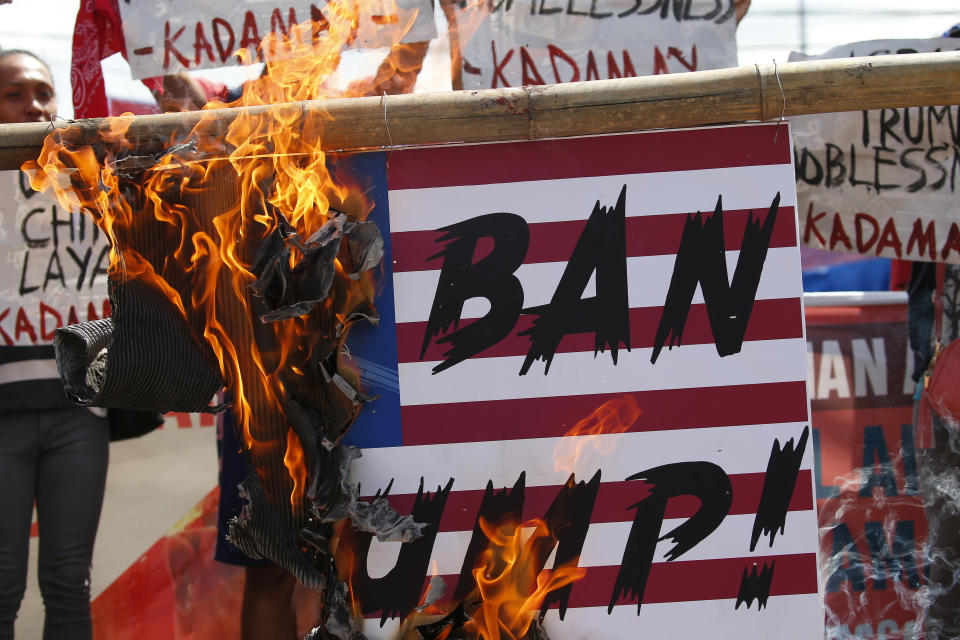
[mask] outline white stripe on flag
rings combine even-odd
[[[609,353],[577,352],[555,354],[547,376],[542,361],[535,361],[526,375],[518,375],[525,356],[513,356],[469,359],[437,374],[431,372],[438,362],[413,362],[399,364],[401,405],[414,405],[593,394],[798,381],[806,381],[806,341],[802,338],[785,339],[744,342],[739,353],[720,358],[714,344],[681,345],[670,350],[664,347],[655,364],[650,363],[652,348],[619,349],[616,365]]]
[[[351,475],[354,479],[363,478],[363,493],[370,495],[393,480],[392,494],[416,494],[422,476],[425,490],[432,491],[454,477],[453,491],[480,490],[492,479],[499,478],[494,487],[512,486],[522,472],[526,471],[525,486],[561,486],[573,471],[578,480],[588,481],[602,465],[602,482],[618,482],[646,469],[677,462],[706,461],[718,465],[729,475],[765,472],[774,440],[783,445],[792,438],[795,444],[808,423],[792,422],[725,427],[597,435],[580,450],[573,468],[556,469],[553,456],[558,445],[564,440],[564,452],[573,437],[527,439],[363,449],[363,456],[354,462]],[[801,469],[812,469],[812,447],[807,443]],[[456,429],[456,425],[445,425],[449,429]],[[579,436],[585,440],[592,436]]]
[[[795,175],[791,164],[778,164],[728,168],[520,182],[401,190],[389,191],[390,229],[392,233],[437,229],[467,219],[493,212],[507,211],[523,216],[528,224],[572,220],[586,220],[598,199],[601,206],[614,206],[623,186],[627,184],[626,213],[627,217],[676,213],[713,212],[718,196],[722,195],[724,209],[752,209],[765,213],[777,191],[781,193],[781,206],[795,206]]]
[[[817,540],[808,533],[818,526],[815,510],[788,512],[783,535],[778,530],[773,550],[766,535],[761,538],[754,553],[749,551],[749,547],[755,514],[728,515],[714,532],[680,558],[685,561],[725,558],[813,553],[817,552]],[[620,566],[635,512],[627,509],[629,503],[624,505],[623,522],[609,522],[593,523],[589,527],[578,567]],[[473,531],[440,532],[436,537],[431,558],[431,570],[440,575],[459,575]],[[375,538],[370,547],[367,564],[370,577],[375,578],[385,576],[394,567],[401,546],[401,542],[378,542]],[[657,544],[653,562],[665,562],[666,553],[674,546],[668,540]],[[670,519],[664,521],[659,535],[664,535],[683,523],[687,519]],[[553,567],[552,554],[546,566]],[[533,532],[532,528],[523,532],[528,536]],[[644,493],[638,482],[638,493]]]
[[[666,298],[676,258],[675,254],[633,257],[627,259],[628,286],[628,303],[631,308],[662,306]],[[396,319],[397,323],[422,322],[428,320],[439,279],[440,269],[425,271],[399,272],[393,274],[396,296]],[[762,300],[798,297],[802,295],[802,278],[796,247],[769,248],[762,272],[756,298]],[[566,267],[566,262],[522,264],[515,273],[523,287],[525,308],[547,304],[551,299]],[[478,318],[486,315],[490,305],[486,298],[474,298],[465,302],[461,318]],[[740,253],[738,250],[725,253],[729,278],[733,277]],[[595,296],[595,273],[583,293],[584,298]],[[703,304],[701,289],[698,284],[692,304]]]
[[[550,610],[545,617],[545,627],[551,640],[608,640],[619,632],[628,633],[627,637],[667,639],[674,638],[708,638],[712,640],[776,639],[781,640],[816,640],[823,637],[823,612],[819,594],[775,596],[768,598],[763,614],[758,614],[756,601],[747,610],[742,604],[739,610],[735,610],[735,600],[730,599],[644,604],[639,613],[635,604],[616,606],[608,616],[607,607],[589,607],[568,609],[562,622],[556,609]],[[387,620],[382,629],[378,617],[364,620],[363,633],[372,638],[395,638],[400,630],[400,621],[396,618]]]

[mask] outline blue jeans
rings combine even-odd
[[[0,414],[0,586],[0,639],[13,638],[14,622],[25,590],[32,509],[36,500],[39,535],[38,577],[45,607],[44,640],[75,639],[84,640],[92,637],[90,606],[90,571],[93,546],[103,498],[109,450],[109,430],[106,420],[97,417],[85,409],[70,409],[21,411]]]

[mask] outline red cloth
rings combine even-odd
[[[890,289],[894,291],[906,291],[910,280],[910,276],[913,262],[906,260],[893,259],[891,262],[891,272]]]
[[[71,69],[71,79],[75,119],[109,116],[109,103],[107,99],[100,61],[118,52],[126,56],[119,9],[116,0],[82,0],[78,11],[73,38],[73,53]],[[161,82],[159,78],[143,79],[145,85],[152,90],[159,89]]]

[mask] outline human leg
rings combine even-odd
[[[295,580],[290,573],[267,560],[249,558],[228,540],[229,521],[240,514],[244,500],[239,496],[238,486],[247,473],[246,462],[241,451],[241,445],[234,429],[232,412],[228,410],[218,415],[218,453],[220,458],[218,520],[218,538],[214,557],[218,562],[245,567],[245,579],[241,610],[241,640],[258,640],[265,638],[285,640],[296,638],[296,613],[293,601]]]
[[[293,576],[283,568],[276,565],[248,566],[245,571],[245,581],[241,612],[241,640],[259,640],[266,638],[281,640],[295,639],[297,635],[296,622],[296,613],[293,602],[293,594],[296,582]]]
[[[92,637],[92,625],[90,611],[90,571],[93,549],[103,498],[109,450],[109,431],[106,421],[82,409],[42,412],[49,423],[49,431],[42,448],[38,467],[37,500],[39,535],[39,562],[38,575],[45,606],[44,640],[75,639],[81,640]]]
[[[28,412],[0,414],[0,475],[3,479],[3,497],[0,501],[0,639],[5,640],[13,638],[14,624],[24,592],[26,583],[30,527],[33,505],[39,433],[30,419]]]

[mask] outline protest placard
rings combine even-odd
[[[476,32],[461,38],[463,58],[463,87],[467,89],[507,87],[628,77],[736,66],[735,11],[732,0],[694,0],[679,3],[663,0],[647,3],[636,0],[531,0],[525,2],[497,1],[459,10],[457,25],[476,25]],[[490,15],[477,17],[476,13],[488,11]]]
[[[901,259],[960,263],[960,206],[956,196],[960,178],[960,109],[956,106],[929,106],[793,117],[798,200],[802,243],[812,247]],[[837,47],[820,56],[791,55],[790,61],[826,58],[960,50],[960,41],[951,37],[920,40],[876,40]]]
[[[280,46],[264,51],[259,48],[262,39],[270,33],[289,34],[292,26],[311,19],[322,28],[326,23],[327,2],[259,0],[129,0],[119,4],[128,58],[134,78],[161,76],[185,70],[212,68],[238,63],[234,52],[243,48],[249,52],[249,61],[283,58],[289,49]],[[432,0],[384,0],[358,7],[358,26],[350,46],[366,49],[389,46],[395,43],[427,41],[436,36]]]
[[[55,328],[109,315],[106,288],[110,246],[105,236],[86,214],[66,210],[49,196],[33,191],[24,175],[17,171],[0,172],[0,243],[5,266],[0,272],[0,344],[18,349],[7,350],[9,358],[16,361],[0,365],[0,383],[58,378],[52,345]]]
[[[447,584],[439,606],[451,606],[472,589],[474,563],[484,545],[481,521],[543,519],[562,522],[555,561],[531,568],[536,572],[572,563],[586,575],[546,601],[545,625],[552,638],[633,638],[640,631],[677,638],[820,637],[823,624],[816,563],[817,540],[806,388],[806,362],[789,135],[773,141],[773,124],[576,139],[398,151],[388,161],[391,283],[395,309],[379,302],[382,331],[396,331],[397,361],[380,365],[399,374],[398,418],[382,417],[363,439],[354,475],[366,495],[390,485],[390,503],[428,525],[423,538],[407,543],[381,543],[347,525],[336,553],[358,558],[348,579],[371,638],[394,638],[431,574]]]
[[[418,532],[389,541],[350,518],[338,519],[326,538],[343,589],[366,637],[396,639],[422,625],[456,626],[493,611],[487,625],[539,618],[552,639],[631,638],[647,633],[672,638],[822,638],[823,624],[817,561],[818,542],[794,180],[789,130],[776,123],[523,142],[405,149],[336,157],[368,199],[369,218],[383,233],[382,259],[374,280],[379,327],[361,326],[337,352],[364,380],[363,411],[341,443],[362,447],[350,473],[362,498],[377,494],[418,523]],[[502,536],[514,540],[523,559],[501,581],[512,589],[503,618],[484,585],[507,561],[488,563]]]

